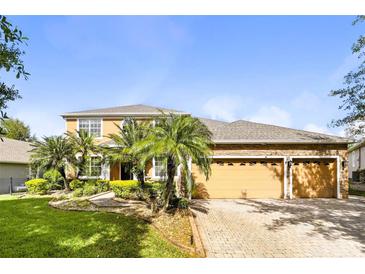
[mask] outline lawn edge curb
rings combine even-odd
[[[189,215],[189,219],[193,235],[193,237],[195,245],[195,252],[199,255],[203,257],[206,257],[206,254],[204,246],[199,230],[195,221],[195,217],[193,212],[191,211],[190,210],[191,214]]]

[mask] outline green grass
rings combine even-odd
[[[5,195],[0,195],[0,201],[5,200],[11,200],[16,199],[19,197],[8,194],[3,194]]]
[[[365,197],[365,191],[357,190],[350,187],[349,190],[349,195],[352,195],[361,196]]]
[[[0,233],[1,237],[0,250],[0,257],[184,257],[189,256],[162,238],[158,232],[148,224],[140,220],[118,214],[99,212],[81,212],[57,210],[48,206],[49,198],[35,198],[15,199],[9,195],[0,195]]]

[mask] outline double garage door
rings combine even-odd
[[[283,159],[214,159],[211,166],[212,174],[207,182],[203,176],[193,164],[193,174],[195,183],[200,185],[199,190],[203,188],[209,198],[229,198],[233,199],[240,198],[282,198],[284,195],[284,163]],[[336,166],[335,161],[327,160],[316,161],[302,160],[294,160],[292,167],[293,189],[293,196],[298,198],[313,197],[336,197]]]

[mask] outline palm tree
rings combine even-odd
[[[99,152],[100,150],[98,146],[96,145],[94,136],[85,131],[81,130],[82,131],[71,132],[67,132],[66,135],[68,137],[73,150],[73,155],[76,155],[77,157],[75,164],[77,168],[76,175],[84,174],[86,166],[91,155]]]
[[[181,174],[185,175],[184,181],[189,197],[192,189],[192,177],[189,166],[191,160],[208,179],[211,172],[210,164],[212,159],[210,159],[212,142],[211,138],[212,134],[209,130],[199,119],[185,115],[176,115],[171,113],[167,115],[163,113],[163,117],[158,120],[156,126],[152,129],[150,134],[143,140],[139,142],[134,146],[134,150],[144,155],[145,161],[154,157],[161,157],[165,160],[166,164],[167,179],[164,197],[164,210],[166,210],[174,193],[174,178],[177,168],[180,166],[182,170]]]
[[[142,159],[141,155],[136,151],[132,149],[136,143],[141,141],[147,136],[151,126],[149,122],[138,122],[134,119],[130,118],[126,118],[123,123],[123,127],[118,126],[120,125],[115,124],[118,128],[118,133],[110,134],[107,136],[116,143],[116,147],[107,148],[106,152],[112,162],[132,163],[132,173],[136,176],[142,187],[144,186],[144,177],[145,163]]]
[[[68,184],[66,178],[66,168],[74,163],[75,157],[73,153],[73,149],[71,144],[68,139],[61,135],[59,136],[43,137],[41,141],[36,141],[31,145],[34,147],[31,151],[31,160],[37,167],[45,170],[54,169],[58,170],[62,175],[65,179],[65,188],[69,190]]]

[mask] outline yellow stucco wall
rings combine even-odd
[[[77,119],[67,119],[66,122],[66,132],[75,132],[77,129]]]
[[[102,121],[102,138],[98,138],[97,142],[100,143],[110,140],[107,137],[109,134],[118,133],[118,128],[116,125],[120,126],[123,119],[124,118],[118,117],[120,118],[103,118]],[[75,132],[77,129],[77,118],[67,118],[66,121],[66,132]],[[146,119],[141,119],[137,121],[146,121]]]
[[[110,134],[118,133],[118,129],[117,125],[120,126],[122,120],[120,119],[103,119],[103,127],[102,125],[103,131],[103,136],[107,136]]]

